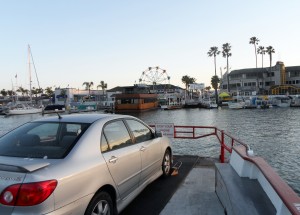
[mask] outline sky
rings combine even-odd
[[[254,46],[249,43],[251,37],[255,36],[260,40],[258,45],[274,47],[275,52],[272,56],[272,66],[278,61],[284,62],[285,66],[299,66],[300,30],[299,26],[300,16],[300,0],[281,1],[277,0],[245,0],[241,1],[233,0],[190,0],[186,1],[178,0],[153,0],[149,1],[133,0],[28,0],[0,0],[1,5],[0,10],[0,89],[10,90],[14,87],[21,87],[29,89],[29,76],[28,45],[30,45],[34,62],[35,70],[31,60],[32,87],[38,87],[38,81],[41,88],[52,87],[68,87],[84,89],[83,82],[94,82],[94,89],[103,81],[108,84],[108,89],[118,86],[130,86],[136,83],[140,83],[138,79],[152,80],[142,75],[144,70],[151,75],[155,70],[147,71],[149,67],[160,67],[159,74],[164,70],[163,77],[170,77],[169,83],[184,88],[181,78],[186,75],[196,79],[196,83],[203,83],[208,87],[215,71],[213,57],[208,57],[207,53],[211,47],[216,46],[222,51],[222,44],[230,42],[232,55],[229,59],[229,66],[232,70],[248,68],[255,68],[255,57]],[[217,75],[225,72],[226,60],[221,54],[216,57],[217,67]],[[263,63],[266,67],[270,64],[269,56],[265,54]],[[258,67],[262,64],[261,55],[258,55]]]

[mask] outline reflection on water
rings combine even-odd
[[[140,118],[149,124],[162,123],[173,123],[176,125],[192,125],[215,126],[228,132],[249,145],[253,149],[255,154],[264,158],[278,173],[282,177],[300,194],[300,163],[299,159],[300,151],[300,127],[299,123],[300,115],[300,109],[294,108],[276,108],[264,110],[260,109],[231,110],[225,109],[214,109],[210,110],[202,109],[184,109],[168,111],[161,111],[161,110],[139,113],[134,115]],[[215,144],[215,140],[211,137],[193,141],[181,139],[177,139],[173,141],[174,149],[176,154],[196,154],[204,156],[218,156],[219,150],[219,146]],[[0,135],[7,132],[12,128],[31,120],[42,117],[43,116],[37,114],[22,116],[12,116],[6,117],[0,116]]]

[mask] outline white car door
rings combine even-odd
[[[139,184],[141,169],[141,161],[140,150],[135,143],[133,144],[132,140],[124,123],[122,120],[116,120],[104,126],[103,133],[101,140],[101,150],[104,158],[106,162],[112,177],[118,189],[121,198],[123,199],[133,191],[138,188]]]
[[[161,138],[155,138],[154,135],[150,129],[139,121],[135,120],[128,119],[126,121],[129,127],[132,132],[135,139],[135,141],[141,152],[142,165],[142,169],[140,183],[141,184],[145,183],[151,177],[162,169],[161,164],[162,166],[162,160],[163,156],[162,151],[162,144],[160,144],[159,139]]]

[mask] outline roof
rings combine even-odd
[[[153,89],[153,85],[135,85],[131,86],[118,86],[109,90],[106,91],[110,92],[114,92],[119,91],[123,92],[126,89],[143,88],[151,89],[151,90]],[[154,86],[155,91],[156,90],[169,88],[167,89],[184,89],[182,88],[181,87],[170,84],[158,84]]]
[[[289,67],[285,67],[286,71],[300,71],[300,66],[291,66]]]
[[[39,119],[32,121],[35,122],[60,122],[87,123],[93,123],[96,121],[104,119],[115,119],[120,118],[125,116],[127,117],[131,117],[131,116],[116,114],[112,115],[108,114],[75,114],[73,115],[61,115],[61,119],[60,120],[58,116],[53,116]]]
[[[251,73],[261,73],[269,71],[266,69],[268,68],[248,68],[246,69],[234,70],[230,72],[230,75],[240,74]]]

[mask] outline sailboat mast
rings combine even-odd
[[[31,80],[31,69],[30,56],[31,58],[30,51],[30,45],[28,45],[28,59],[29,73],[29,81],[30,95],[30,102],[32,102],[32,89],[31,86],[32,88],[31,83],[32,85]]]

